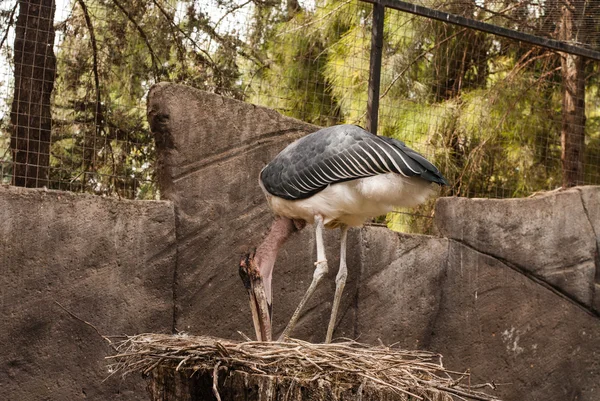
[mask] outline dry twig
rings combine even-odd
[[[117,351],[118,351],[118,349],[108,337],[104,335],[91,323],[81,318],[66,308],[60,303],[57,300],[53,302],[57,305],[73,318],[85,324],[90,327],[101,337],[107,342],[110,347]]]

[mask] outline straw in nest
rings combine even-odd
[[[148,334],[141,334],[129,337],[117,346],[117,355],[109,357],[113,362],[110,366],[111,372],[125,374],[135,372],[149,373],[157,368],[188,372],[192,375],[198,373],[212,373],[215,398],[220,399],[218,389],[218,371],[224,368],[230,372],[244,372],[251,375],[274,376],[280,379],[289,378],[307,385],[311,383],[329,383],[333,388],[346,389],[360,385],[387,393],[392,392],[398,395],[398,399],[435,400],[470,400],[499,401],[494,397],[476,390],[484,387],[495,388],[492,384],[474,386],[469,384],[469,374],[449,371],[442,366],[441,355],[423,351],[409,351],[383,346],[371,346],[352,341],[339,342],[328,344],[314,344],[294,339],[284,342],[261,342],[251,341],[239,342],[203,336]]]

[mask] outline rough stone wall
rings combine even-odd
[[[471,366],[478,377],[493,377],[499,383],[513,383],[502,390],[507,399],[556,400],[600,400],[600,319],[598,283],[598,225],[600,221],[600,187],[580,187],[564,191],[556,191],[524,199],[497,200],[444,198],[437,201],[435,220],[441,234],[447,238],[450,243],[443,300],[434,327],[435,336],[428,347],[438,350],[448,357],[454,367]]]
[[[114,352],[92,327],[69,315],[59,304],[78,317],[91,323],[104,335],[119,335],[146,332],[172,332],[172,284],[175,261],[175,239],[173,206],[167,202],[120,201],[87,195],[0,186],[0,395],[0,399],[8,401],[50,400],[65,401],[89,399],[94,400],[147,400],[143,382],[133,377],[125,381],[118,377],[108,378],[106,357]]]
[[[598,305],[600,293],[595,282],[598,263],[598,230],[600,222],[600,187],[580,187],[571,190],[551,192],[525,199],[496,200],[455,198],[442,199],[436,205],[436,225],[442,235],[501,261],[535,280],[546,285],[584,308],[600,312]]]
[[[461,371],[471,369],[474,382],[493,381],[498,384],[497,394],[508,400],[597,400],[600,380],[600,321],[597,313],[562,294],[546,283],[497,258],[478,251],[453,239],[397,234],[381,229],[362,229],[363,251],[357,309],[356,333],[362,341],[373,342],[380,338],[387,343],[397,342],[400,347],[425,349],[442,353],[446,367]],[[436,214],[436,221],[450,216]],[[521,249],[530,247],[524,242]]]
[[[161,193],[169,202],[133,202],[59,192],[0,187],[0,317],[0,400],[148,399],[141,378],[106,378],[106,357],[112,351],[94,329],[66,313],[55,301],[93,325],[104,335],[181,331],[240,339],[237,331],[253,334],[247,298],[236,272],[240,255],[259,243],[272,218],[256,180],[262,167],[291,141],[317,129],[269,110],[178,85],[160,84],[151,89],[148,103],[149,121],[157,139]],[[459,371],[471,370],[474,381],[495,381],[504,400],[600,400],[600,258],[600,187],[583,187],[515,200],[443,198],[436,203],[435,222],[441,237],[399,234],[380,227],[366,227],[350,231],[348,250],[349,275],[335,335],[443,353],[446,366]],[[278,258],[274,275],[274,329],[281,331],[311,281],[315,256],[313,232],[309,226],[288,242]],[[326,241],[330,272],[301,318],[294,336],[317,342],[324,339],[335,286],[338,258],[339,231],[327,230]]]

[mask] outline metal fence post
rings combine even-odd
[[[384,13],[385,7],[377,2],[373,4],[373,17],[371,45],[370,60],[370,71],[368,91],[367,118],[367,130],[374,134],[377,134],[378,118],[381,71],[382,52],[383,42],[384,18]]]

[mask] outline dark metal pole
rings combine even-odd
[[[385,8],[381,3],[373,3],[373,19],[370,61],[370,71],[368,93],[367,116],[367,130],[373,134],[377,134],[380,87],[383,39],[384,18]]]
[[[524,33],[510,29],[471,19],[413,4],[398,0],[361,0],[363,1],[381,5],[386,7],[437,20],[501,36],[554,50],[581,56],[596,60],[600,60],[600,52],[590,49],[555,40]]]

